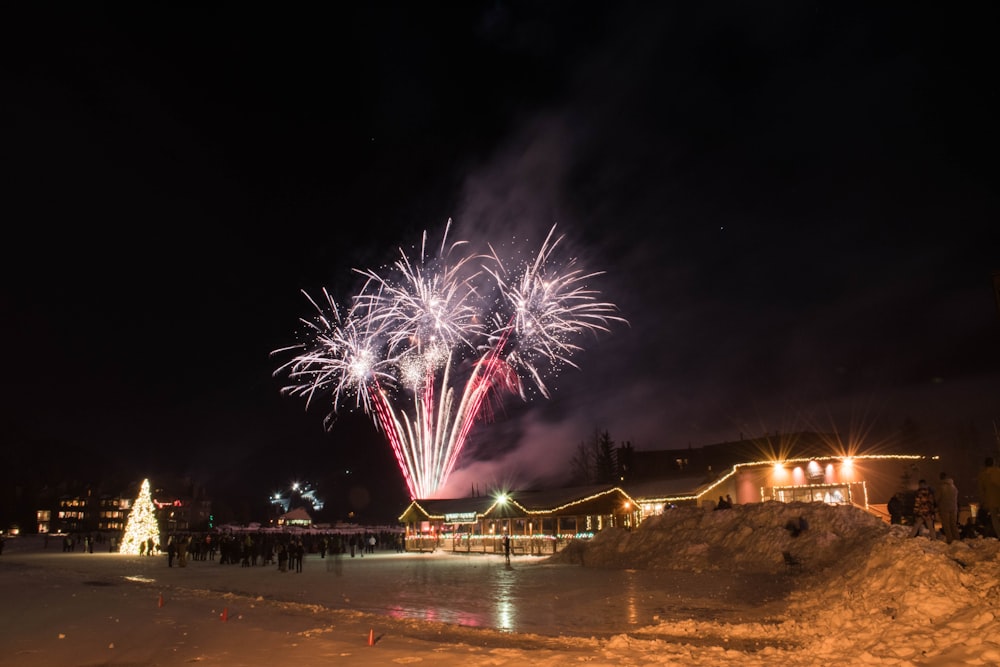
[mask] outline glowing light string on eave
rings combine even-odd
[[[764,466],[772,466],[779,463],[783,465],[807,463],[814,461],[819,462],[856,460],[921,460],[927,457],[920,455],[903,455],[899,454],[881,455],[862,455],[840,456],[835,455],[812,457],[804,457],[778,460],[768,460],[735,464],[728,472],[717,479],[699,493],[648,498],[643,499],[645,503],[690,501],[698,500],[712,492],[727,480],[734,476],[740,469]],[[867,497],[867,488],[864,489]]]
[[[555,507],[539,510],[530,510],[516,500],[516,498],[508,498],[507,502],[515,505],[526,514],[535,516],[540,515],[553,514],[590,501],[596,500],[604,496],[615,493],[619,493],[624,496],[626,500],[635,506],[637,502],[629,496],[625,491],[618,487],[614,487],[586,497],[574,500]],[[487,512],[493,509],[494,505]]]
[[[509,505],[513,505],[526,515],[533,516],[541,516],[556,513],[590,501],[596,500],[607,495],[617,493],[621,494],[627,502],[636,508],[639,504],[620,487],[614,487],[551,508],[535,510],[529,509],[518,501],[514,494],[506,496],[505,502],[495,501],[486,509],[481,512],[476,512],[476,519],[490,519],[493,511],[498,507]],[[446,519],[446,514],[432,514],[415,499],[410,505],[416,508],[430,520],[437,520],[442,521]]]

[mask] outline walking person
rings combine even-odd
[[[984,462],[984,467],[978,476],[978,489],[981,509],[987,511],[991,522],[993,533],[992,537],[1000,538],[1000,468],[997,468],[993,457],[987,457]]]
[[[947,545],[959,539],[958,512],[958,491],[953,479],[944,472],[940,472],[940,481],[936,495],[936,499],[938,506],[938,513]]]

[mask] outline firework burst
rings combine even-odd
[[[436,255],[428,255],[426,232],[417,259],[400,250],[400,258],[384,271],[356,270],[366,281],[347,306],[340,306],[324,289],[322,302],[307,296],[316,311],[310,319],[302,318],[304,340],[272,353],[293,355],[274,372],[289,379],[282,392],[306,398],[307,407],[320,396],[329,399],[328,429],[340,409],[363,408],[390,443],[412,498],[430,498],[447,482],[474,422],[490,415],[489,405],[504,393],[516,393],[526,399],[529,386],[549,397],[545,379],[574,364],[570,357],[581,351],[580,334],[607,332],[612,322],[624,322],[613,304],[599,300],[599,293],[586,286],[597,274],[577,269],[574,259],[559,264],[554,254],[563,237],[555,237],[555,226],[531,261],[509,266],[491,246],[487,254],[470,253],[468,242],[448,243],[449,222]]]

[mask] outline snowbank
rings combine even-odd
[[[735,569],[795,577],[796,587],[784,602],[784,611],[767,622],[733,624],[687,621],[666,623],[646,630],[678,643],[716,637],[741,648],[741,657],[721,648],[713,658],[702,651],[686,656],[699,664],[713,659],[724,665],[739,658],[745,666],[780,660],[785,665],[820,665],[827,662],[890,665],[1000,665],[1000,542],[994,539],[959,540],[950,545],[923,537],[911,538],[909,527],[891,526],[855,507],[818,504],[763,503],[714,512],[684,507],[646,521],[635,531],[604,531],[588,543],[576,542],[552,560],[594,567],[660,568],[678,570]],[[644,647],[623,635],[610,643],[615,648],[658,652],[657,664],[684,663],[683,653],[665,660],[661,646]],[[789,571],[781,553],[788,551],[803,563],[801,570]],[[809,527],[797,534],[789,528],[803,518]]]

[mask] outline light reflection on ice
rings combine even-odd
[[[636,583],[635,570],[627,570],[623,573],[626,575],[625,580],[625,594],[624,603],[626,610],[626,617],[630,625],[637,625],[640,621],[640,617],[638,607],[639,600],[637,599],[640,594],[636,589]]]
[[[510,566],[500,557],[451,555],[442,559],[407,556],[374,559],[346,564],[345,571],[356,567],[355,576],[334,577],[329,583],[338,595],[324,594],[324,603],[334,607],[385,615],[400,620],[430,621],[514,633],[589,636],[623,632],[669,617],[700,617],[716,619],[754,602],[756,585],[743,581],[741,601],[729,599],[734,576],[641,570],[596,569],[564,564],[546,564],[543,559],[514,559]],[[672,607],[670,600],[679,590],[687,594],[687,605],[682,609]]]
[[[513,588],[516,581],[516,573],[508,564],[504,570],[498,571],[498,575],[495,581],[495,589],[494,593],[495,603],[495,609],[496,629],[504,631],[514,631],[516,627],[516,606],[514,602],[515,597]]]

